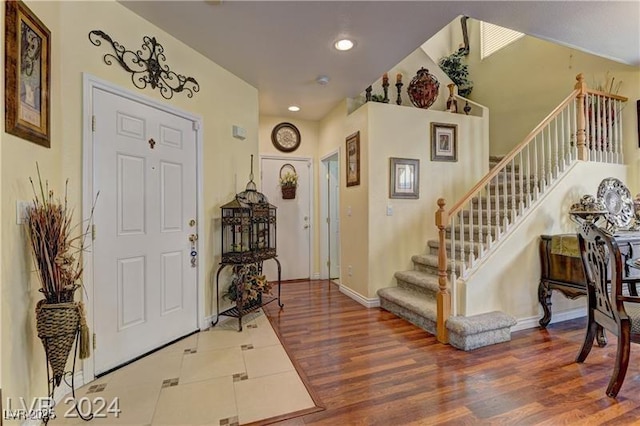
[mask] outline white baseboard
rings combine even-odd
[[[551,324],[555,323],[569,320],[585,316],[586,314],[586,307],[582,307],[563,311],[555,312],[557,311],[552,311],[552,315]],[[536,328],[540,326],[539,321],[541,318],[541,316],[535,316],[531,317],[525,318],[520,318],[515,326],[510,331],[518,331],[527,329]]]
[[[339,288],[340,292],[346,295],[357,302],[368,308],[380,307],[380,303],[379,298],[366,298],[358,293],[347,287],[340,284]]]

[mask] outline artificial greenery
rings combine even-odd
[[[447,56],[443,57],[439,60],[439,66],[456,85],[458,88],[458,94],[463,97],[467,98],[470,94],[473,88],[473,82],[468,79],[468,65],[462,62],[467,52],[465,49],[461,48],[455,52]]]

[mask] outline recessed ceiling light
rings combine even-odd
[[[343,51],[347,51],[353,48],[355,43],[351,40],[347,39],[342,39],[337,41],[336,41],[334,45],[337,50]]]
[[[295,105],[292,105],[288,107],[288,110],[292,112],[296,112],[300,111],[300,107],[299,107]]]

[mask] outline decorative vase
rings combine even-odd
[[[428,69],[423,67],[418,71],[416,76],[411,81],[408,86],[407,90],[409,98],[414,106],[421,108],[427,109],[434,103],[437,98],[439,90],[439,83],[435,76],[429,73]]]
[[[81,314],[79,306],[73,302],[49,304],[44,300],[40,300],[36,307],[36,325],[37,333],[43,344],[45,351],[47,360],[52,370],[53,374],[52,380],[55,386],[59,386],[65,373],[65,367],[74,342],[81,325]]]
[[[469,104],[468,101],[465,101],[465,105],[463,109],[463,110],[467,116],[470,112],[472,108]]]
[[[447,111],[454,113],[457,113],[458,111],[457,101],[454,96],[454,90],[455,84],[451,83],[447,85],[447,86],[449,90],[449,96],[447,100],[446,105]]]

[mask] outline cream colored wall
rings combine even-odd
[[[259,149],[260,155],[269,155],[282,157],[303,158],[311,158],[314,166],[313,171],[314,193],[311,198],[312,202],[313,217],[315,218],[312,239],[314,257],[312,263],[311,277],[319,276],[320,267],[319,232],[320,228],[319,223],[320,218],[319,191],[319,177],[320,170],[318,158],[318,148],[319,122],[315,121],[293,119],[290,117],[282,117],[261,115],[259,118]],[[292,153],[285,153],[277,150],[271,141],[271,133],[274,127],[281,122],[288,122],[294,124],[300,132],[301,136],[301,140],[300,147]]]
[[[340,149],[340,189],[340,281],[341,285],[364,297],[368,296],[369,270],[369,260],[368,253],[370,248],[368,228],[369,224],[369,207],[368,203],[370,182],[369,177],[370,170],[368,161],[370,154],[368,143],[370,135],[370,122],[367,112],[367,105],[350,114],[344,123],[344,133]],[[360,185],[346,187],[346,138],[358,131],[360,136]]]
[[[114,1],[102,2],[28,2],[29,6],[49,28],[52,34],[52,118],[52,149],[46,149],[6,134],[2,135],[1,159],[2,199],[2,337],[10,346],[2,345],[2,372],[3,396],[25,397],[42,396],[46,391],[46,376],[42,346],[35,336],[34,306],[39,297],[37,292],[38,284],[31,272],[22,228],[15,224],[16,200],[31,200],[32,194],[27,178],[35,175],[35,161],[57,191],[62,189],[64,179],[70,178],[69,195],[70,203],[75,206],[78,219],[82,202],[82,73],[86,72],[141,95],[154,98],[203,117],[203,189],[204,215],[201,219],[199,232],[204,241],[201,257],[206,286],[205,299],[205,315],[211,315],[212,296],[209,282],[219,261],[219,207],[243,187],[249,172],[249,155],[258,153],[258,97],[257,90]],[[101,47],[93,46],[86,37],[92,29],[102,29],[127,48],[139,49],[144,35],[156,36],[165,49],[168,65],[176,71],[197,78],[201,89],[192,99],[177,93],[171,101],[164,101],[157,90],[138,90],[132,86],[130,76],[116,64],[107,66],[101,58],[112,49],[104,43]],[[233,124],[247,128],[248,139],[240,143],[231,137]]]
[[[625,178],[627,166],[577,162],[557,186],[546,193],[542,200],[524,220],[518,224],[512,235],[492,253],[467,282],[459,287],[461,314],[472,315],[497,310],[503,311],[517,318],[520,323],[529,323],[529,327],[536,326],[542,312],[537,296],[537,292],[540,275],[540,264],[538,251],[539,235],[544,234],[571,233],[576,232],[576,226],[569,218],[568,213],[570,206],[584,194],[595,194],[602,179],[609,177]],[[570,301],[557,292],[553,292],[552,299],[553,306],[552,312],[555,319],[564,311],[586,306],[586,298]]]
[[[394,272],[413,268],[410,256],[426,253],[428,239],[437,239],[437,229],[435,225],[435,213],[438,208],[436,199],[443,197],[448,203],[448,208],[468,191],[488,170],[488,120],[480,117],[467,116],[429,109],[425,110],[416,108],[376,103],[368,103],[363,107],[369,111],[369,136],[367,149],[369,153],[369,271],[368,297],[375,297],[378,289],[395,285]],[[390,157],[420,159],[420,170],[419,199],[389,199],[389,161]],[[458,135],[458,162],[431,161],[431,145],[430,126],[431,122],[456,124]],[[386,215],[389,205],[393,211],[392,216]]]

